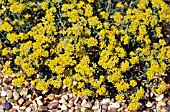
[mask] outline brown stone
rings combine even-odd
[[[8,99],[12,98],[12,94],[13,95],[11,90],[7,90],[6,92]]]
[[[47,97],[47,99],[52,100],[53,100],[55,95],[53,94],[49,94]]]
[[[79,108],[75,109],[75,112],[81,112],[81,110],[82,109]]]
[[[68,107],[70,108],[73,107],[74,103],[72,101],[68,103],[67,106]]]
[[[112,108],[107,112],[117,112],[117,109],[116,108]]]
[[[54,99],[59,101],[60,99],[61,101],[61,97],[57,96],[58,97],[54,97]]]
[[[47,109],[48,111],[47,106],[40,106],[38,110],[41,112],[47,111]]]
[[[28,93],[28,88],[23,88],[20,93],[21,96],[26,96]]]
[[[24,101],[23,97],[22,99],[21,97],[18,101],[19,105],[22,105]]]
[[[49,104],[48,103],[48,107],[51,111],[51,109],[55,109],[58,108],[59,104],[58,102],[54,102]]]
[[[26,106],[26,107],[32,103],[31,101],[27,101],[22,105],[25,106]]]
[[[90,108],[91,106],[90,102],[88,102],[84,104],[85,109],[86,108]]]
[[[15,109],[10,109],[9,112],[17,112],[17,110]]]
[[[15,106],[18,105],[18,101],[14,100],[16,101],[13,102]]]
[[[0,105],[6,102],[6,101],[5,97],[1,97],[0,100]]]

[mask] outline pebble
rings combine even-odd
[[[29,107],[28,107],[24,110],[27,112],[31,112],[31,108]]]
[[[119,108],[120,107],[120,103],[118,102],[114,102],[116,103],[110,103],[112,104],[108,107],[113,108]]]
[[[65,98],[63,99],[68,100],[68,95],[63,95],[62,98]]]
[[[55,102],[48,104],[47,108],[48,107],[51,111],[51,109],[55,109],[58,108],[59,104],[58,102]]]
[[[69,108],[69,112],[74,112],[75,108],[73,106],[70,110]]]
[[[71,101],[66,105],[70,108],[73,107],[74,103]]]
[[[17,109],[10,109],[9,112],[18,112]]]
[[[13,96],[15,100],[18,100],[20,96],[19,95],[17,91],[16,90],[13,92]]]
[[[74,100],[74,105],[77,105],[77,101],[79,100],[79,97],[75,97],[77,98]]]
[[[27,81],[25,81],[24,84],[26,87],[29,87],[30,83]]]
[[[1,97],[8,95],[6,93],[6,90],[5,92],[3,87],[2,86]]]
[[[170,105],[167,105],[166,107],[167,111],[170,111]]]
[[[23,97],[22,99],[21,97],[18,101],[19,105],[22,105],[24,101]]]
[[[47,99],[52,100],[53,100],[55,95],[53,94],[49,94],[47,97]]]
[[[60,106],[61,110],[67,110],[67,106],[64,104]]]
[[[115,108],[111,108],[109,112],[117,112],[117,109]],[[126,111],[124,112],[128,112],[130,111]]]
[[[98,106],[96,105],[94,106],[92,106],[92,110],[96,110],[99,109],[99,104]]]
[[[51,112],[59,112],[55,109],[52,109]],[[61,112],[62,112],[62,111],[61,110]]]
[[[43,105],[43,104],[40,99],[42,98],[38,97],[36,100],[38,105],[39,106]]]
[[[161,107],[158,105],[156,107],[157,112],[160,112]]]
[[[55,95],[54,99],[59,101],[60,99],[61,101],[61,96],[56,95],[58,96]]]
[[[81,109],[80,108],[76,108],[74,112],[81,112]]]
[[[40,106],[38,110],[42,112],[46,111],[47,110],[47,106]]]
[[[86,108],[85,107],[81,107],[81,112],[86,112]]]
[[[73,98],[73,94],[71,93],[68,94],[69,98]]]
[[[13,95],[11,90],[7,90],[6,92],[8,99],[12,98],[12,94]]]
[[[90,102],[88,102],[84,104],[85,109],[86,108],[90,108],[91,106]]]
[[[4,107],[6,110],[10,110],[12,107],[12,106],[9,102],[5,102],[7,103],[4,103]]]
[[[5,97],[1,97],[0,100],[0,104],[2,104],[6,102],[6,101]]]
[[[108,108],[109,107],[105,104],[103,104],[102,107],[102,109],[107,110]]]
[[[162,106],[166,106],[166,103],[163,101],[159,101],[157,105]]]
[[[30,104],[29,106],[32,110],[36,110],[33,105],[34,104]]]
[[[2,84],[2,79],[0,77],[0,84]]]
[[[166,108],[161,108],[160,112],[167,112]]]
[[[152,107],[153,104],[149,101],[148,101],[146,105],[146,107]]]
[[[2,105],[0,105],[0,112],[4,112],[4,106]]]
[[[14,108],[13,109],[19,110],[20,107],[17,105],[12,107]]]
[[[85,106],[83,105],[87,103],[86,99],[83,99],[82,104],[81,102],[81,106]]]
[[[30,99],[31,99],[32,95],[30,94],[29,93],[26,97]]]
[[[27,101],[22,105],[25,106],[26,106],[26,107],[32,103],[32,101]]]
[[[38,108],[37,104],[35,100],[32,101],[32,102],[35,109],[36,111]]]
[[[162,95],[157,96],[155,100],[157,101],[161,101],[164,97],[164,94],[160,94]]]
[[[43,96],[44,95],[50,90],[44,90],[46,91],[42,91]]]
[[[21,96],[26,96],[28,93],[28,88],[23,88],[20,93]]]
[[[26,108],[26,106],[23,106],[18,109],[22,110],[25,110]]]
[[[62,97],[61,98],[59,101],[59,103],[66,104],[67,104],[66,100]]]
[[[102,104],[106,104],[110,102],[110,99],[108,98],[106,98],[102,100],[101,103]]]

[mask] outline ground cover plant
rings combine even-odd
[[[112,97],[119,101],[128,100],[128,110],[136,110],[139,108],[140,104],[139,100],[145,95],[143,94],[153,91],[158,94],[160,94],[167,90],[167,84],[169,83],[170,71],[170,28],[170,9],[168,1],[158,0],[126,0],[122,1],[116,0],[39,0],[0,0],[0,59],[2,67],[2,72],[7,76],[14,76],[12,83],[15,86],[22,86],[26,80],[37,90],[43,91],[52,88],[61,88],[63,87],[72,92],[81,96],[87,96],[95,98],[99,97]]]

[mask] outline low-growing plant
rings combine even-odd
[[[139,100],[148,92],[154,91],[158,94],[163,93],[167,88],[167,83],[164,79],[168,76],[168,72],[170,67],[170,47],[167,42],[168,38],[168,31],[170,20],[170,6],[162,0],[127,0],[123,1],[115,0],[45,0],[41,1],[17,0],[0,0],[0,32],[1,36],[0,41],[0,60],[3,67],[2,72],[6,75],[15,77],[12,83],[15,86],[22,86],[26,80],[27,81],[38,90],[46,90],[51,86],[55,88],[60,88],[64,86],[68,90],[81,96],[85,96],[98,97],[98,96],[109,97],[114,96],[116,100],[121,102],[125,99],[130,99],[128,107],[129,110],[137,110],[140,105]]]

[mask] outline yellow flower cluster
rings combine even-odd
[[[0,9],[0,34],[2,38],[0,38],[0,56],[2,56],[3,68],[2,72],[8,75],[14,75],[13,85],[20,86],[24,83],[25,79],[31,79],[31,84],[38,90],[47,90],[49,86],[60,88],[63,86],[67,89],[80,96],[107,96],[111,94],[108,85],[113,87],[118,93],[115,98],[117,101],[121,101],[128,97],[131,101],[128,107],[129,110],[137,110],[140,105],[139,99],[143,97],[145,92],[143,86],[143,82],[138,83],[142,78],[147,79],[148,84],[153,83],[160,83],[160,86],[155,90],[159,95],[166,90],[167,86],[162,76],[163,72],[165,78],[167,75],[166,71],[170,62],[170,46],[166,45],[166,41],[163,39],[167,37],[163,33],[168,27],[167,25],[170,21],[170,7],[162,0],[136,0],[136,2],[130,2],[128,1],[115,3],[111,0],[108,2],[97,2],[93,0],[80,1],[76,0],[45,0],[37,2],[25,0],[15,1],[17,0],[0,0],[0,4],[2,7]],[[131,93],[136,91],[136,94]],[[162,80],[157,80],[159,78]]]
[[[167,84],[163,81],[162,81],[159,88],[157,89],[156,90],[157,93],[160,94],[166,90],[167,88]]]
[[[128,109],[131,110],[137,110],[139,108],[140,104],[138,101],[139,101],[139,99],[143,97],[145,92],[143,88],[141,86],[140,88],[137,92],[136,94],[133,94],[130,96],[131,102],[128,106]]]

